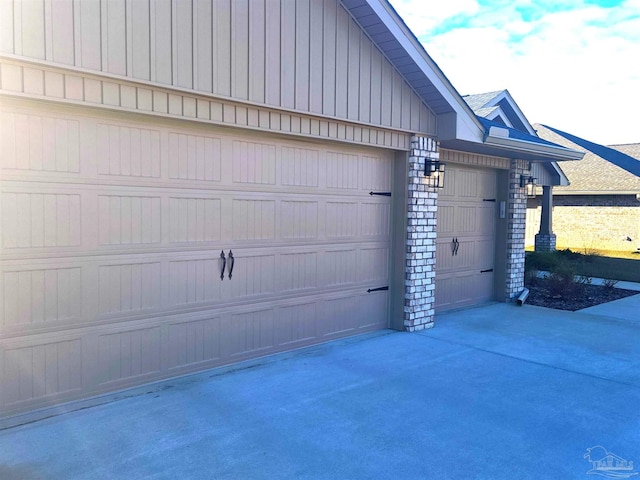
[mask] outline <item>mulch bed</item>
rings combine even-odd
[[[530,291],[530,293],[526,301],[527,304],[557,309],[574,311],[582,309],[634,295],[640,293],[637,291],[614,288],[609,288],[598,285],[582,285],[583,291],[581,294],[568,296],[554,295],[549,291],[547,279],[540,279],[536,281],[536,285],[527,285]]]

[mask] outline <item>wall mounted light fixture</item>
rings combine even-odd
[[[444,184],[445,164],[437,160],[425,159],[424,175],[429,179],[429,185],[436,188],[444,188]]]
[[[536,198],[536,192],[537,178],[531,176],[521,175],[520,178],[520,187],[525,188],[526,186],[527,196],[529,198]]]

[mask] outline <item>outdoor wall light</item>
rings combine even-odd
[[[530,176],[521,175],[520,180],[520,187],[525,188],[526,186],[527,196],[529,198],[536,198],[536,192],[537,178]]]
[[[425,159],[424,175],[429,179],[429,185],[436,188],[444,188],[444,184],[445,164],[437,160]]]

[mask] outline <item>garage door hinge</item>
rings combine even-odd
[[[389,290],[389,287],[387,286],[383,286],[385,287],[380,287],[372,289],[368,289],[367,292],[368,293],[379,291],[385,291]]]
[[[375,195],[382,196],[391,196],[391,192],[374,192],[372,191],[368,193],[371,196]]]
[[[496,202],[496,199],[483,199],[484,202]]]
[[[480,273],[484,273],[493,272],[493,268],[490,269],[482,270],[481,269]]]

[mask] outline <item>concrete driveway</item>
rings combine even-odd
[[[615,301],[605,314],[556,311],[537,307],[497,304],[438,316],[435,329],[415,334],[386,331],[278,355],[157,385],[151,392],[0,431],[0,479],[281,479],[285,478],[350,479],[583,479],[607,472],[594,469],[585,454],[593,446],[592,457],[613,454],[638,465],[627,473],[640,472],[640,318],[617,318]],[[635,305],[635,311],[640,312],[640,294],[624,300]]]

